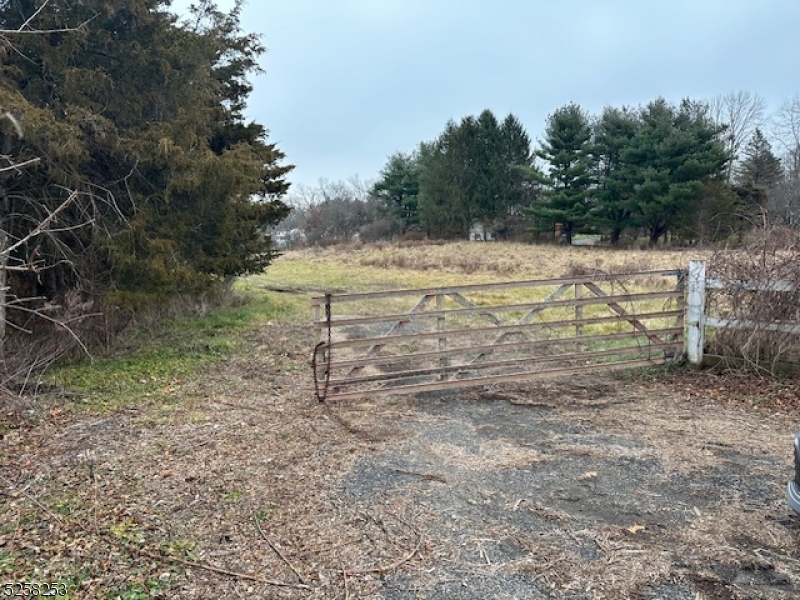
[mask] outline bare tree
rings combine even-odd
[[[771,117],[773,135],[784,152],[783,157],[785,169],[790,180],[800,180],[800,94],[795,94],[794,96],[783,101],[776,113]]]
[[[781,149],[785,175],[785,179],[770,192],[770,213],[776,217],[779,223],[796,229],[800,228],[800,93],[793,96],[783,101],[778,109],[771,117],[771,129],[773,138]]]
[[[17,310],[57,325],[64,330],[86,351],[86,348],[67,322],[47,314],[55,307],[42,304],[40,298],[19,296],[9,286],[9,273],[25,273],[37,275],[61,262],[70,260],[64,251],[54,263],[37,258],[36,250],[18,256],[17,251],[30,246],[36,247],[38,238],[50,237],[54,247],[59,247],[57,236],[62,233],[89,226],[93,221],[90,212],[84,212],[85,218],[60,225],[59,217],[79,200],[80,194],[73,190],[65,190],[66,198],[52,211],[41,205],[41,217],[15,236],[12,231],[20,228],[10,227],[15,217],[8,208],[6,189],[0,183],[0,372],[6,371],[6,347],[8,327],[13,325],[9,320],[9,310]],[[0,177],[23,176],[25,169],[39,165],[39,157],[16,163],[4,146],[4,153],[0,155]],[[22,137],[22,127],[13,115],[7,112],[0,116],[0,121],[11,122],[17,136]],[[7,146],[9,136],[5,136],[5,141]]]
[[[24,175],[26,171],[39,165],[42,159],[36,157],[19,160],[14,154],[14,139],[20,141],[24,138],[23,124],[17,116],[0,105],[0,128],[5,129],[0,146],[0,373],[7,374],[7,344],[9,327],[17,327],[9,319],[9,311],[17,310],[55,324],[67,331],[82,348],[87,350],[66,320],[56,318],[48,314],[53,307],[41,304],[39,298],[20,296],[11,289],[9,275],[15,273],[28,273],[37,275],[55,264],[37,258],[36,242],[43,237],[50,237],[55,248],[62,247],[57,238],[60,233],[85,227],[93,222],[89,212],[84,212],[85,218],[59,224],[59,217],[76,204],[81,195],[76,190],[64,190],[65,199],[50,211],[44,204],[34,199],[26,200],[31,204],[35,204],[38,210],[24,216],[13,213],[7,187],[3,183]],[[16,51],[14,40],[21,36],[76,32],[86,25],[53,29],[36,29],[35,22],[49,4],[49,0],[45,0],[17,29],[0,29],[0,58],[4,53]],[[55,262],[61,262],[70,258],[63,253]],[[22,253],[17,252],[31,246],[35,249],[31,252]],[[38,218],[32,219],[33,214],[39,214]]]
[[[739,91],[717,96],[709,103],[710,116],[717,125],[725,126],[724,138],[725,146],[733,159],[730,163],[726,174],[728,183],[732,180],[735,164],[739,158],[739,153],[749,140],[756,129],[764,124],[767,105],[766,101],[759,95],[744,91]]]

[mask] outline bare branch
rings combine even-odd
[[[49,0],[44,0],[41,6],[30,16],[26,20],[18,29],[0,29],[0,37],[8,42],[7,36],[20,35],[38,35],[54,33],[73,33],[85,29],[88,24],[95,19],[98,15],[94,16],[75,27],[70,27],[46,29],[36,29],[31,27],[31,23],[36,19],[49,4]]]
[[[36,237],[46,230],[51,222],[72,203],[73,203],[78,196],[78,192],[74,190],[66,200],[43,220],[30,232],[25,236],[9,247],[0,249],[0,255],[8,255],[31,239]]]
[[[783,101],[777,112],[772,116],[772,134],[784,150],[784,165],[791,179],[800,179],[800,94],[795,94],[794,96]]]
[[[0,173],[11,171],[21,172],[21,169],[26,167],[35,165],[41,162],[41,158],[37,157],[25,161],[21,163],[17,163],[4,167],[0,168]]]
[[[49,0],[45,0],[42,4],[24,23],[20,26],[19,31],[25,30],[36,17],[48,6]]]
[[[93,358],[93,356],[77,334],[65,321],[46,315],[44,311],[37,309],[31,309],[17,305],[14,309],[31,314],[50,322],[59,327],[63,328],[75,341],[89,358]]]
[[[728,182],[732,177],[734,164],[738,159],[739,151],[745,146],[756,129],[764,125],[767,102],[757,94],[744,91],[739,91],[717,96],[709,104],[710,116],[715,123],[726,127],[723,140],[726,148],[733,158],[728,168]]]
[[[6,110],[0,117],[6,119],[10,121],[14,127],[18,137],[23,139],[23,133],[21,125],[17,119],[13,114]]]

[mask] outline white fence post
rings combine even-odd
[[[702,362],[703,356],[705,320],[706,278],[706,265],[704,261],[698,260],[691,260],[689,264],[686,311],[687,319],[686,351],[688,359],[691,364],[699,366]]]

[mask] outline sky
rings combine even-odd
[[[542,136],[548,114],[573,101],[592,114],[599,114],[605,106],[638,106],[660,97],[676,103],[685,97],[703,101],[728,92],[747,91],[762,96],[772,110],[800,91],[800,2],[792,0],[249,0],[242,12],[243,31],[260,33],[267,51],[259,60],[264,73],[250,79],[254,87],[246,116],[264,125],[294,171],[287,177],[297,187],[315,187],[322,180],[377,179],[390,154],[412,152],[420,142],[436,139],[448,122],[489,109],[500,119],[513,112],[520,120],[535,144]],[[173,10],[180,13],[190,0],[175,0]],[[233,0],[218,0],[218,7],[228,10]]]

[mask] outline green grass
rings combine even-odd
[[[418,288],[488,282],[499,278],[485,272],[466,275],[455,271],[429,269],[422,270],[386,265],[375,259],[375,265],[363,264],[369,258],[376,259],[389,250],[362,249],[352,251],[346,260],[335,254],[328,254],[317,257],[308,252],[299,258],[295,255],[282,257],[269,267],[264,274],[249,277],[245,281],[254,286],[265,286],[314,291],[320,294],[330,290],[356,292],[376,290]],[[506,276],[502,279],[514,278]]]
[[[15,560],[14,556],[9,552],[5,550],[0,550],[0,576],[7,576],[5,575],[14,571],[15,564]]]
[[[275,321],[284,321],[304,318],[299,314],[301,303],[295,298],[259,290],[246,279],[235,285],[236,301],[232,307],[214,309],[200,317],[176,317],[159,320],[151,325],[138,327],[124,349],[109,357],[85,358],[62,365],[49,373],[47,383],[67,390],[81,399],[70,406],[77,411],[106,411],[154,399],[167,400],[179,390],[182,384],[205,366],[219,362],[235,354],[243,346],[242,334]]]
[[[161,583],[156,580],[148,580],[143,583],[132,583],[124,587],[110,592],[107,596],[108,600],[148,600],[154,597],[163,597],[160,593],[161,589]]]

